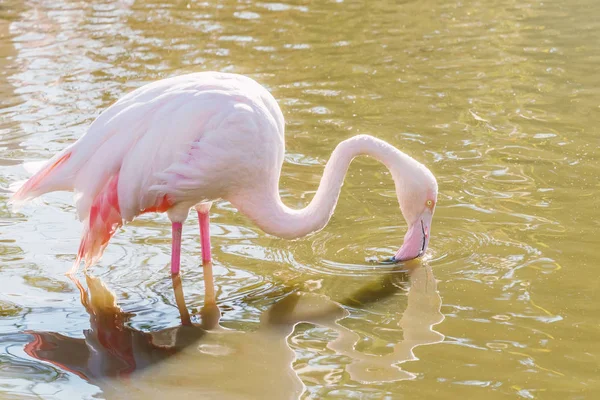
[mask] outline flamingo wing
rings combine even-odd
[[[249,136],[268,129],[264,125],[283,127],[283,118],[274,100],[264,88],[249,78],[231,74],[207,73],[196,73],[158,81],[142,87],[123,97],[100,115],[78,141],[53,158],[48,165],[30,179],[14,197],[15,200],[25,200],[53,190],[75,190],[78,216],[85,224],[76,266],[83,258],[87,267],[99,259],[110,238],[119,226],[142,213],[152,211],[166,211],[179,203],[186,216],[188,208],[201,201],[222,197],[232,183],[230,178],[241,172],[237,169],[242,162],[247,171],[252,165],[244,157],[243,141],[259,139]]]

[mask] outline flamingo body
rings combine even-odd
[[[423,165],[385,142],[370,136],[360,135],[342,142],[335,150],[326,167],[319,189],[310,205],[302,210],[291,210],[280,201],[278,183],[284,156],[284,118],[276,101],[266,89],[250,78],[234,74],[202,72],[165,79],[141,87],[126,95],[103,112],[79,140],[54,157],[13,196],[13,202],[21,202],[51,191],[66,190],[75,192],[78,217],[85,226],[75,267],[83,260],[87,267],[97,261],[117,228],[141,214],[149,212],[167,212],[173,224],[172,273],[179,273],[179,249],[181,238],[181,224],[186,218],[190,208],[195,207],[199,216],[204,261],[210,261],[210,244],[208,234],[208,213],[212,200],[227,199],[265,231],[284,238],[300,237],[323,227],[328,221],[336,204],[348,165],[355,156],[363,153],[381,160],[392,172],[402,213],[410,226],[403,246],[396,255],[396,260],[412,258],[423,254],[429,241],[429,228],[437,197],[437,184],[431,172]]]
[[[77,194],[77,212],[85,227],[78,257],[89,265],[98,260],[110,238],[121,224],[145,212],[168,212],[173,222],[182,222],[187,216],[189,208],[199,203],[225,197],[229,189],[266,179],[271,170],[279,170],[283,161],[284,147],[284,131],[283,116],[276,102],[269,92],[253,80],[239,75],[203,72],[163,80],[146,85],[123,97],[100,115],[79,140],[56,156],[14,195],[13,200],[22,201],[51,191],[62,190],[74,190]]]

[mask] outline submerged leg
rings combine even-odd
[[[205,289],[205,293],[204,304],[200,311],[202,327],[207,330],[213,329],[219,325],[220,317],[220,309],[216,303],[216,299],[212,269],[212,263],[208,262],[203,264],[203,270]]]
[[[173,286],[175,297],[176,302],[180,315],[182,325],[190,326],[192,325],[190,316],[185,303],[184,293],[183,292],[181,278],[179,274],[173,274],[172,277]]]
[[[211,256],[210,233],[210,220],[209,213],[212,203],[202,203],[195,206],[198,214],[201,240],[202,260],[203,264],[211,262]]]
[[[180,262],[181,246],[182,226],[182,222],[172,222],[172,243],[171,266],[171,273],[174,275],[179,274],[180,270]]]
[[[203,276],[205,288],[204,306],[216,304],[216,297],[215,293],[213,272],[212,267],[212,263],[208,262],[203,264]]]

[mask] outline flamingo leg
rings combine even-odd
[[[219,324],[221,314],[218,306],[216,303],[216,298],[212,268],[212,263],[204,263],[203,265],[205,292],[204,304],[200,311],[201,321],[202,327],[207,330],[215,329]]]
[[[176,303],[179,311],[182,324],[188,326],[192,326],[190,315],[186,307],[184,295],[182,287],[181,277],[178,273],[177,275],[172,275],[172,280]]]
[[[180,262],[181,246],[182,226],[182,222],[172,222],[172,243],[171,266],[171,274],[175,275],[179,274],[180,270]]]
[[[210,223],[209,212],[211,205],[210,203],[197,205],[196,209],[198,213],[201,240],[203,275],[205,288],[205,294],[204,305],[200,312],[202,319],[202,324],[203,328],[208,330],[213,329],[218,325],[220,318],[220,310],[216,303],[216,299],[211,257],[210,230]]]
[[[198,210],[198,214],[200,231],[201,240],[202,260],[203,265],[207,263],[211,263],[211,255],[210,232],[209,213],[207,210],[206,212]]]
[[[210,306],[216,304],[216,298],[214,285],[214,281],[212,269],[212,263],[208,262],[203,264],[203,275],[205,287],[205,291],[204,306]]]

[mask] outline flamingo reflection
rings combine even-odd
[[[193,325],[185,305],[179,307],[182,325],[155,332],[144,332],[132,328],[127,324],[134,314],[125,312],[117,305],[116,297],[99,278],[86,275],[87,291],[75,277],[71,278],[79,290],[81,302],[90,317],[90,329],[83,330],[84,338],[75,338],[52,332],[26,332],[35,337],[33,341],[27,344],[24,349],[27,354],[35,358],[49,362],[66,371],[71,372],[86,380],[91,381],[108,378],[125,378],[135,371],[146,368],[175,355],[188,346],[198,341],[205,333],[206,329],[218,324],[219,311],[214,301],[207,300],[201,314],[211,318],[202,318],[203,324]],[[180,277],[178,275],[173,278],[178,307],[183,296]]]
[[[180,278],[176,275],[172,279],[181,320],[181,325],[153,332],[143,332],[130,327],[128,322],[133,315],[122,310],[117,304],[115,296],[98,278],[86,276],[88,291],[78,281],[74,280],[81,294],[81,302],[90,316],[90,329],[84,331],[84,338],[78,339],[51,332],[28,332],[34,339],[25,346],[25,352],[32,357],[51,363],[63,370],[71,372],[101,388],[106,396],[120,398],[126,392],[128,398],[162,398],[167,393],[184,397],[229,399],[240,398],[284,399],[297,398],[306,390],[293,366],[296,356],[287,339],[298,322],[305,322],[329,328],[338,333],[337,338],[328,344],[329,349],[350,358],[346,371],[354,381],[368,382],[412,379],[414,375],[401,369],[400,364],[415,359],[413,349],[418,346],[441,342],[445,337],[431,328],[444,319],[440,311],[441,301],[431,269],[427,267],[415,267],[386,275],[338,303],[323,296],[299,292],[294,288],[285,289],[291,292],[262,314],[260,328],[253,333],[226,329],[219,325],[220,312],[215,300],[211,276],[207,281],[207,294],[201,313],[201,324],[193,324],[186,308]],[[405,336],[395,344],[391,353],[384,355],[365,354],[356,349],[360,336],[340,323],[349,312],[342,305],[365,308],[408,287],[408,303],[404,313],[399,312],[398,324]]]
[[[328,344],[329,348],[340,354],[346,355],[352,360],[346,369],[352,379],[364,383],[384,382],[414,379],[416,375],[403,369],[399,366],[405,362],[417,360],[413,350],[419,346],[435,344],[443,341],[446,337],[432,328],[444,320],[444,316],[441,312],[442,301],[437,288],[437,284],[430,266],[421,266],[416,262],[406,264],[405,269],[385,276],[374,289],[367,287],[346,301],[351,304],[364,304],[390,295],[404,286],[408,286],[407,306],[397,323],[398,327],[402,329],[403,339],[398,341],[392,348],[391,352],[385,355],[367,354],[356,350],[356,346],[360,340],[360,336],[356,333],[338,323],[325,325],[338,332],[337,338]]]

